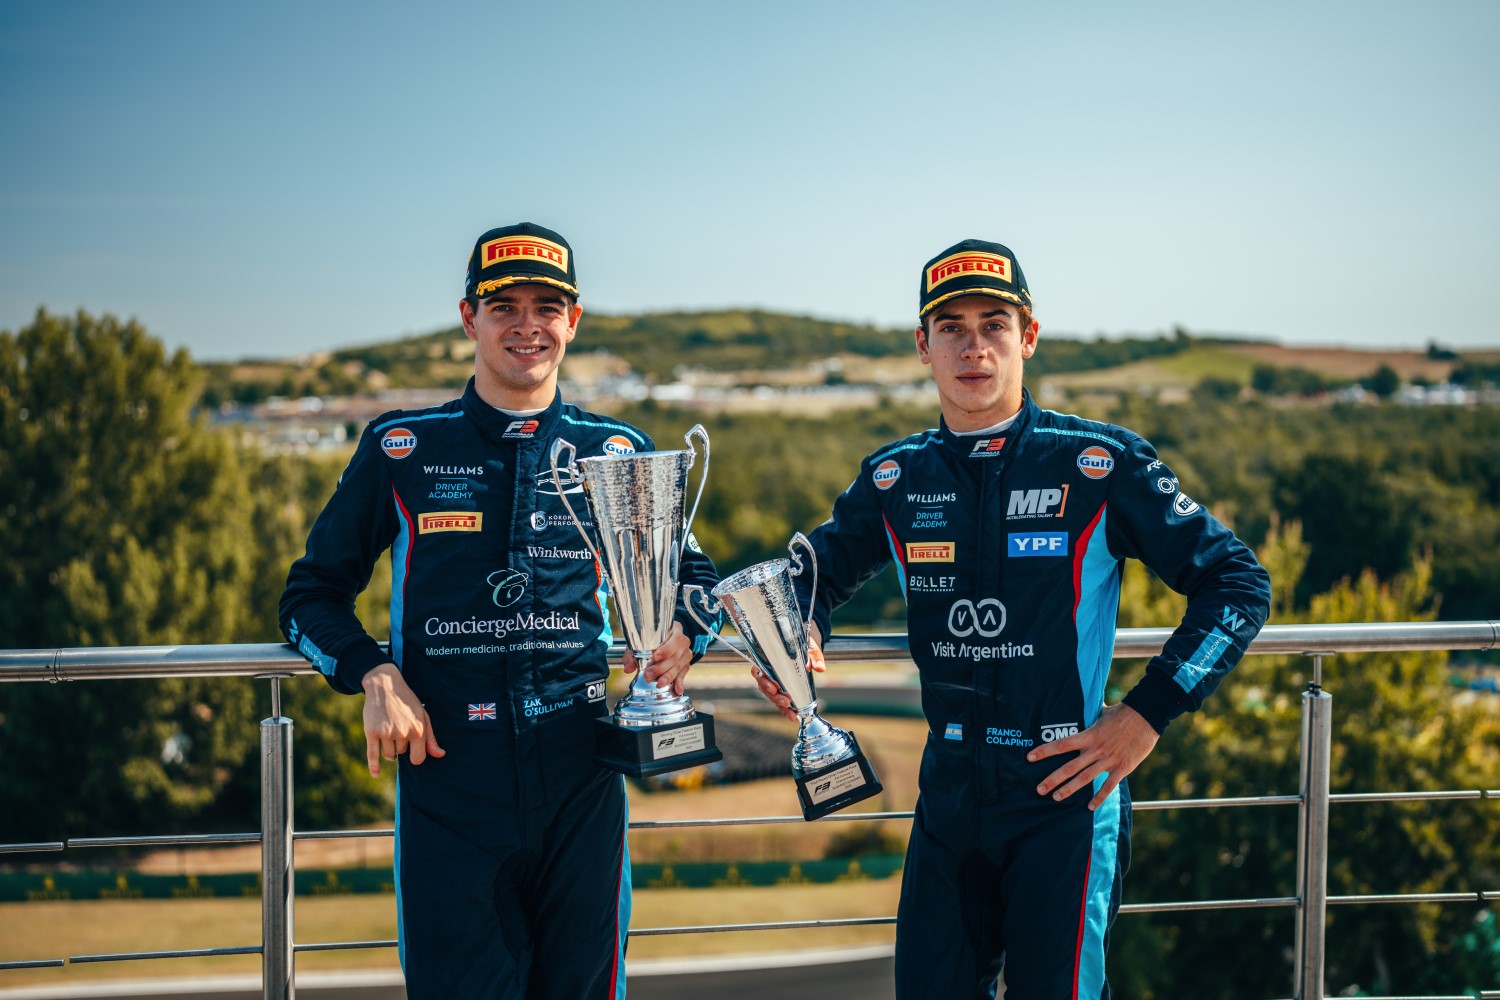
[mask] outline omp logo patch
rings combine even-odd
[[[482,532],[482,512],[432,512],[419,514],[418,534],[444,532]]]
[[[875,486],[882,490],[890,489],[900,477],[901,469],[898,463],[889,459],[882,462],[877,466],[872,475]]]
[[[402,459],[410,455],[417,445],[417,436],[407,428],[393,428],[383,435],[381,441],[381,447],[385,454],[394,459]]]
[[[1044,725],[1041,729],[1040,735],[1042,742],[1048,743],[1076,735],[1080,731],[1077,723],[1066,723],[1064,724],[1056,724]]]
[[[512,258],[525,258],[537,260],[555,267],[566,274],[568,267],[568,250],[556,243],[533,236],[507,236],[485,243],[481,248],[481,267],[487,267]]]
[[[1114,459],[1107,450],[1099,446],[1090,446],[1082,451],[1077,457],[1077,468],[1087,477],[1093,479],[1101,479],[1107,477],[1113,470],[1115,463]]]
[[[926,290],[930,292],[939,285],[949,280],[971,274],[980,274],[992,276],[1008,283],[1014,282],[1012,261],[1004,256],[976,251],[964,251],[939,260],[928,268],[926,275]]]
[[[906,543],[907,562],[953,562],[955,553],[955,542],[926,542],[924,543]]]

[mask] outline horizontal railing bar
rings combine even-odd
[[[1378,802],[1401,801],[1500,799],[1500,792],[1492,790],[1472,789],[1474,790],[1452,790],[1409,792],[1336,793],[1329,796],[1331,802]]]
[[[888,925],[896,923],[896,916],[887,917],[840,918],[800,921],[667,927],[631,929],[628,933],[630,937],[701,933],[733,932],[784,929],[797,929],[825,927]]]
[[[0,681],[48,681],[196,676],[287,676],[318,671],[285,643],[117,647],[83,647],[0,651]],[[1485,650],[1500,648],[1500,620],[1480,620],[1459,622],[1346,623],[1265,626],[1246,650],[1251,655],[1470,649]],[[906,633],[840,634],[824,651],[829,662],[911,660]],[[1113,654],[1118,658],[1140,658],[1158,655],[1173,630],[1166,627],[1117,629]],[[732,666],[740,662],[735,651],[715,646],[702,662]],[[626,655],[623,640],[616,640],[608,656],[617,663]],[[730,640],[731,647],[743,648],[739,640]]]
[[[800,825],[808,823],[801,815],[776,815],[778,816],[706,818],[654,821],[632,821],[629,825],[630,830],[656,830],[684,828],[784,824],[794,823]],[[911,811],[835,814],[822,817],[814,821],[818,823],[896,820],[911,820],[915,813]]]
[[[293,840],[320,840],[394,837],[394,828],[383,828],[343,831],[316,831],[294,832]]]
[[[343,950],[393,948],[398,946],[398,940],[379,940],[344,942],[323,942],[300,944],[294,945],[294,952],[321,952]]]
[[[1330,904],[1344,904],[1348,905],[1394,903],[1410,903],[1431,902],[1435,903],[1458,902],[1471,902],[1482,903],[1500,899],[1500,891],[1475,891],[1473,892],[1451,893],[1372,894],[1362,895],[1330,896],[1327,901]]]
[[[1172,800],[1132,800],[1131,806],[1132,812],[1172,809],[1180,809],[1298,804],[1301,800],[1300,795],[1272,795],[1265,796]]]
[[[1285,907],[1295,907],[1298,902],[1297,897],[1270,897],[1266,898],[1190,901],[1179,901],[1152,903],[1122,904],[1118,910],[1122,913],[1147,913]]]
[[[70,838],[66,843],[69,848],[93,848],[147,846],[205,846],[260,843],[260,833],[228,833],[227,834],[171,835],[126,837]]]
[[[192,957],[207,957],[258,954],[262,952],[261,946],[242,946],[244,947],[198,949],[167,951],[68,956],[68,964],[103,963],[117,961],[147,960]]]
[[[28,960],[0,962],[0,970],[65,967],[66,963],[65,959],[42,959],[40,960]]]
[[[204,846],[259,843],[260,833],[244,833],[96,838],[72,838],[65,842],[30,844],[0,844],[0,853],[32,851],[58,851],[67,848],[150,846]],[[1269,795],[1263,796],[1168,800],[1137,800],[1132,803],[1132,811],[1141,812],[1173,809],[1222,808],[1298,804],[1301,800],[1299,795]],[[1458,800],[1500,800],[1500,790],[1465,789],[1382,793],[1337,793],[1329,797],[1332,803]],[[633,830],[654,830],[805,823],[799,815],[703,818],[656,821],[632,821],[628,826]],[[393,827],[342,831],[332,830],[296,832],[293,840],[326,840],[394,837]],[[902,821],[913,819],[912,810],[868,813],[835,814],[819,818],[818,822]]]
[[[62,851],[66,846],[61,842],[41,842],[34,843],[0,844],[0,853],[49,852]]]

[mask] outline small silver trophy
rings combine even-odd
[[[791,579],[804,571],[797,547],[805,549],[812,562],[814,597],[817,583],[816,557],[806,537],[797,532],[787,547],[792,559],[779,558],[755,564],[727,578],[713,588],[711,600],[698,585],[684,586],[684,602],[697,624],[771,678],[789,698],[799,720],[799,736],[791,754],[791,766],[804,819],[811,821],[877,794],[883,787],[852,733],[831,726],[817,714],[818,703],[808,662],[812,599],[807,620],[803,621]],[[726,610],[749,653],[739,651],[699,618],[692,604],[695,596],[710,615]]]
[[[628,694],[617,702],[612,719],[599,719],[596,760],[607,768],[639,778],[722,760],[715,742],[712,716],[695,710],[689,698],[644,680],[644,668],[672,631],[681,555],[707,479],[709,440],[703,425],[696,425],[684,436],[688,449],[576,458],[576,447],[564,439],[555,440],[550,455],[551,472],[565,506],[605,576],[637,667]],[[598,537],[597,544],[570,505],[561,476],[563,471],[581,482]],[[692,436],[702,437],[705,464],[691,515],[682,519],[688,472],[695,460]],[[559,459],[566,452],[568,460],[560,466]]]

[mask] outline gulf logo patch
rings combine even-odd
[[[879,464],[874,471],[872,476],[875,486],[883,491],[892,487],[900,477],[901,471],[899,464],[893,460],[887,459]]]
[[[1113,470],[1115,463],[1114,459],[1107,450],[1099,446],[1090,446],[1082,451],[1077,458],[1077,467],[1086,476],[1092,479],[1101,479],[1107,477]]]
[[[636,450],[632,442],[626,437],[622,435],[613,435],[603,443],[603,452],[607,455],[618,457],[632,453]]]
[[[417,436],[407,428],[393,428],[383,435],[381,441],[381,447],[385,454],[394,459],[402,459],[410,455],[417,445]]]

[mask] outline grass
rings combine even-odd
[[[261,937],[259,900],[253,899],[91,901],[0,904],[0,920],[8,930],[0,941],[0,962],[76,955],[259,945]],[[889,916],[895,913],[901,880],[894,878],[813,886],[714,889],[637,890],[633,895],[633,928],[726,923],[756,923],[843,917]],[[631,940],[629,953],[632,960],[786,951],[888,943],[894,939],[893,926],[873,926],[638,937]],[[258,955],[73,964],[62,968],[0,971],[0,991],[25,986],[68,986],[104,980],[188,978],[256,974],[261,967]],[[394,896],[388,895],[298,898],[295,914],[295,938],[299,943],[393,939],[396,935]],[[371,971],[399,969],[395,948],[298,954],[298,971]]]
[[[259,899],[210,899],[0,903],[0,962],[97,954],[259,945],[261,936]],[[889,916],[895,912],[901,879],[895,878],[803,886],[635,890],[633,928],[723,923],[756,923],[838,917]],[[832,838],[861,829],[853,823],[791,824],[636,832],[631,836],[632,857],[640,861],[821,859]],[[653,959],[868,945],[893,941],[893,927],[885,926],[656,936],[632,939],[631,959]],[[831,715],[830,722],[856,732],[880,774],[885,794],[852,807],[850,811],[902,811],[912,809],[926,725],[919,719]],[[770,779],[687,792],[631,792],[632,820],[798,814],[791,779]],[[179,978],[257,974],[259,955],[74,964],[62,968],[0,971],[0,991],[25,986],[67,986],[103,980]],[[295,914],[295,938],[299,943],[393,939],[396,935],[393,895],[298,896]],[[138,862],[137,870],[179,873],[259,869],[258,848],[233,847],[199,851],[165,850]],[[384,866],[390,863],[391,841],[387,838],[350,841],[302,841],[296,846],[298,869],[351,865]],[[300,971],[396,970],[395,948],[298,954]],[[752,717],[756,723],[785,732],[789,753],[796,727],[779,718]],[[887,821],[883,830],[904,843],[907,824]]]

